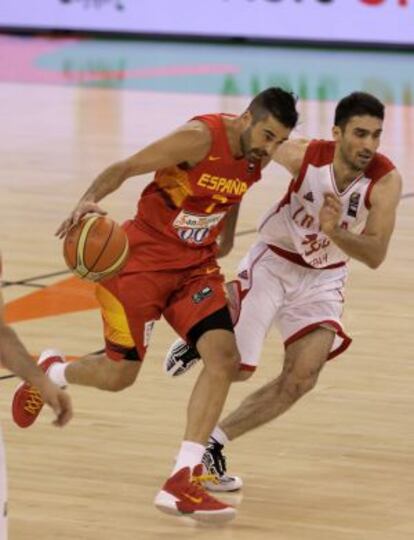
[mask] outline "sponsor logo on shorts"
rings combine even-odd
[[[199,304],[201,302],[206,298],[212,295],[213,294],[213,290],[208,286],[206,287],[205,287],[200,291],[194,294],[193,293],[192,299],[195,304]]]
[[[143,341],[144,347],[147,347],[149,344],[152,332],[154,327],[155,321],[156,320],[146,321],[144,328],[144,337]]]

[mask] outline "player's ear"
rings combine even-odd
[[[243,127],[246,128],[252,123],[252,118],[253,118],[252,114],[250,110],[246,110],[241,116]]]
[[[333,126],[332,131],[332,136],[335,141],[337,141],[341,138],[342,132],[341,128],[338,126]]]

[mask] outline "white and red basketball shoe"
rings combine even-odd
[[[202,485],[206,478],[203,474],[203,465],[199,464],[191,472],[189,467],[185,467],[176,472],[173,476],[168,479],[156,497],[154,503],[157,508],[162,511],[169,514],[181,516],[187,516],[199,521],[211,523],[223,523],[235,518],[236,512],[235,508],[220,501],[210,495],[203,489]]]
[[[15,423],[22,428],[26,428],[32,425],[35,421],[43,408],[44,404],[38,389],[27,382],[22,382],[17,388],[14,394],[12,404],[12,416]],[[51,365],[55,363],[64,363],[64,356],[58,351],[53,349],[49,349],[42,352],[37,362],[39,366],[46,374]]]

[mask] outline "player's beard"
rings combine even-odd
[[[251,140],[251,127],[249,127],[241,134],[240,139],[240,146],[242,153],[243,157],[249,161],[260,161],[268,155],[264,152],[257,148],[252,147]]]

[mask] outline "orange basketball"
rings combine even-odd
[[[92,281],[99,281],[107,278],[117,273],[127,260],[129,247],[125,231],[114,221],[107,217],[92,216],[81,220],[78,224],[71,228],[65,237],[63,247],[63,253],[66,263],[72,272],[78,277]]]

